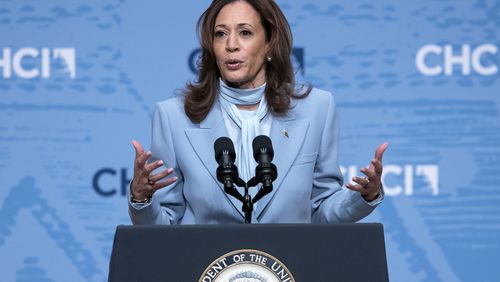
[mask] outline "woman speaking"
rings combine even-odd
[[[242,181],[250,181],[257,165],[253,155],[252,142],[256,136],[265,135],[272,139],[277,176],[273,183],[273,190],[255,203],[252,213],[255,223],[321,223],[354,222],[368,215],[384,199],[381,187],[382,157],[388,145],[384,143],[378,147],[368,167],[360,169],[363,176],[355,177],[343,189],[343,180],[338,161],[339,133],[338,116],[332,94],[316,88],[296,85],[291,61],[292,35],[288,22],[277,4],[271,0],[214,0],[197,22],[202,52],[197,80],[187,84],[183,94],[158,103],[154,112],[152,124],[152,142],[150,151],[145,151],[139,142],[132,141],[136,152],[133,179],[130,186],[129,213],[134,224],[175,224],[242,223],[245,219],[239,200],[225,193],[224,187],[217,179],[217,161],[214,157],[213,143],[220,137],[229,137],[235,145],[235,163]],[[253,197],[259,189],[258,185],[249,191]]]

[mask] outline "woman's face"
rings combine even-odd
[[[257,12],[251,5],[244,1],[236,1],[223,7],[217,16],[214,29],[214,37],[213,46],[216,58],[217,64],[223,79],[227,84],[241,88],[253,88],[262,85],[266,80],[265,58],[268,51],[268,45],[264,28],[261,23],[260,16]]]

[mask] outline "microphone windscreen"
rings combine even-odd
[[[270,157],[271,161],[273,159],[274,155],[274,153],[271,140],[268,136],[262,135],[258,135],[260,136],[255,137],[252,143],[253,149],[253,154],[254,158],[258,163],[258,156],[262,153],[267,153]]]
[[[215,158],[218,163],[224,151],[227,151],[230,157],[234,160],[235,160],[236,156],[233,143],[231,139],[227,137],[219,137],[214,143]]]

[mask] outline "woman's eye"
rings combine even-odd
[[[244,30],[240,32],[241,35],[246,36],[250,36],[252,33],[251,32],[247,30]]]
[[[222,37],[226,34],[222,31],[216,31],[215,33],[215,37]]]

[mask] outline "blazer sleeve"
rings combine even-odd
[[[162,159],[165,164],[153,173],[172,167],[175,171],[169,177],[178,177],[177,181],[170,185],[159,190],[154,193],[150,203],[146,204],[137,204],[131,203],[129,197],[129,215],[134,225],[163,224],[177,224],[183,216],[185,210],[186,204],[183,194],[184,179],[178,165],[173,137],[172,126],[169,121],[176,119],[169,116],[167,108],[168,104],[158,103],[155,108],[152,121],[152,138],[151,149],[152,155],[151,162]]]
[[[373,211],[379,201],[375,204],[367,202],[359,193],[343,187],[343,179],[339,164],[339,123],[333,95],[328,95],[328,108],[318,152],[318,159],[314,169],[313,182],[313,189],[311,197],[312,215],[312,222],[319,223],[354,222],[365,217]]]

